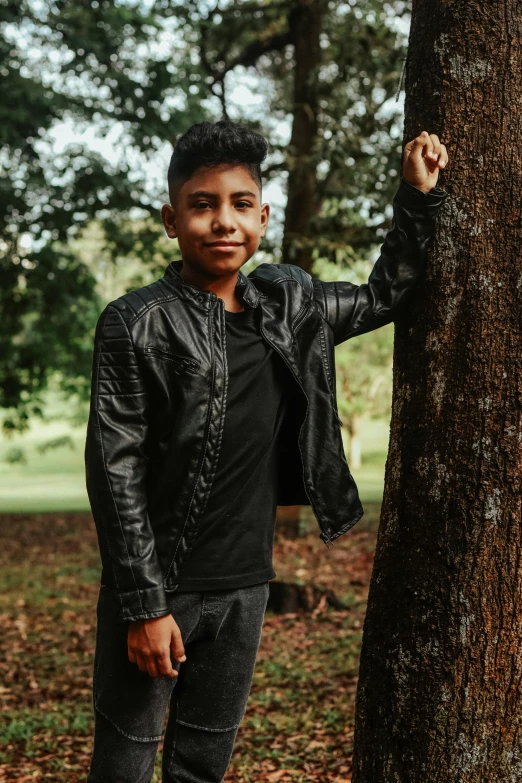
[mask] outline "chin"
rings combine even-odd
[[[188,267],[192,267],[200,272],[215,276],[228,275],[235,273],[242,267],[251,256],[245,253],[245,247],[238,248],[238,253],[223,254],[221,257],[218,253],[207,252],[210,248],[204,247],[199,252],[191,251],[185,252],[184,259]]]
[[[224,274],[230,274],[235,272],[239,270],[243,265],[246,262],[242,260],[237,260],[229,259],[231,260],[221,262],[216,264],[213,268],[217,271],[218,270]]]
[[[225,273],[230,273],[239,270],[248,259],[243,252],[239,253],[233,253],[225,255],[221,258],[217,255],[210,261],[207,260],[207,268],[214,270],[219,270]]]

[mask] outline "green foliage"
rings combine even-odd
[[[42,393],[46,388],[51,370],[62,374],[62,387],[65,392],[87,398],[92,358],[92,340],[100,301],[95,292],[95,281],[88,268],[77,260],[70,251],[57,252],[55,248],[45,245],[40,251],[28,252],[22,258],[15,256],[0,258],[0,298],[2,317],[2,327],[0,334],[0,406],[5,412],[3,423],[4,433],[24,429],[31,415],[42,415]]]
[[[293,0],[231,0],[218,4],[176,0],[129,0],[125,2],[61,0],[5,0],[0,6],[0,75],[3,99],[0,113],[0,213],[7,228],[0,246],[0,304],[2,320],[0,339],[0,407],[5,410],[3,432],[23,430],[30,416],[42,415],[41,395],[54,375],[67,393],[88,397],[94,323],[109,290],[104,281],[121,281],[121,275],[108,273],[109,266],[133,268],[132,274],[124,274],[125,286],[134,287],[159,275],[177,249],[173,242],[168,250],[158,214],[167,185],[148,174],[153,163],[165,170],[173,143],[192,123],[229,116],[266,134],[272,148],[265,181],[276,179],[283,187],[295,151],[288,145],[283,124],[292,121],[296,23],[300,5]],[[397,184],[401,153],[398,111],[383,111],[399,83],[405,44],[391,22],[408,11],[402,2],[383,4],[378,0],[352,0],[348,3],[325,3],[316,140],[311,158],[318,175],[317,210],[306,235],[294,240],[313,243],[314,258],[349,267],[378,240],[390,223],[383,215]],[[78,131],[93,129],[98,138],[117,137],[116,153],[109,161],[83,140],[75,140],[56,153],[52,132],[62,122]],[[100,274],[100,264],[80,259],[72,248],[92,224],[101,229],[106,273]],[[280,230],[282,214],[260,246],[266,257],[280,260]],[[245,105],[237,87],[255,84],[257,104]]]
[[[392,323],[383,327],[336,346],[336,374],[338,409],[344,423],[348,423],[353,415],[374,417],[389,416],[390,410],[394,329]],[[322,280],[346,280],[359,284],[366,282],[372,267],[372,261],[359,259],[349,271],[333,264],[320,260],[314,264],[314,273]]]
[[[66,446],[74,451],[75,446],[74,442],[69,435],[65,435],[59,437],[48,440],[36,446],[38,453],[44,455],[50,450]]]
[[[10,447],[6,452],[4,457],[4,461],[9,464],[13,465],[18,464],[26,464],[27,458],[24,450],[18,447]]]

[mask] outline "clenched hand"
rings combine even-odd
[[[440,142],[437,134],[429,134],[423,130],[420,135],[405,145],[403,159],[403,178],[408,182],[422,191],[427,192],[437,185],[439,169],[445,167],[448,161],[448,155],[445,145]]]
[[[159,617],[143,620],[136,620],[129,623],[127,642],[128,646],[128,656],[130,661],[136,663],[141,671],[148,672],[151,677],[166,677],[173,678],[178,675],[178,671],[172,667],[171,652],[176,660],[182,662],[186,660],[185,652],[180,630],[171,613]]]

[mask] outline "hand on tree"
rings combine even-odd
[[[141,671],[148,672],[151,677],[166,677],[173,678],[178,676],[178,671],[172,667],[171,652],[176,660],[183,662],[186,658],[180,630],[171,613],[159,617],[143,620],[136,620],[129,623],[127,640],[128,644],[128,656],[130,661],[136,663]]]
[[[445,167],[448,161],[448,155],[445,145],[440,142],[437,134],[429,134],[424,130],[420,135],[405,145],[403,160],[403,178],[412,185],[426,193],[437,185],[439,169]]]

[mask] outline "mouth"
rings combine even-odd
[[[230,249],[235,248],[241,246],[242,243],[236,242],[217,241],[212,243],[204,243],[208,246],[214,248],[219,248]]]
[[[242,243],[232,242],[218,242],[214,243],[206,243],[206,246],[215,251],[221,253],[231,253],[236,251],[240,247]]]

